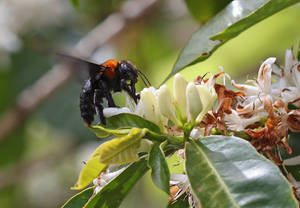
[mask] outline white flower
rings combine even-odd
[[[228,125],[229,129],[237,131],[241,131],[245,129],[249,125],[254,123],[258,121],[268,115],[264,108],[264,105],[262,101],[268,98],[273,99],[272,93],[277,91],[272,86],[272,77],[271,77],[273,69],[275,65],[276,58],[272,57],[264,61],[261,65],[258,72],[258,76],[256,80],[257,81],[251,80],[246,81],[254,85],[240,84],[236,84],[232,79],[232,85],[239,90],[246,94],[246,99],[241,99],[237,105],[240,107],[235,110],[233,110],[231,114],[226,115],[224,119],[226,124]],[[246,119],[243,115],[249,115]]]
[[[173,87],[174,92],[175,102],[178,108],[181,118],[182,121],[184,121],[187,119],[186,108],[186,90],[188,83],[181,74],[177,73],[174,78]]]
[[[217,95],[214,88],[214,85],[217,77],[211,76],[207,82],[203,82],[203,80],[200,84],[196,85],[203,107],[203,108],[200,114],[197,116],[196,121],[198,123],[200,123],[202,119],[208,111],[212,109],[217,99]]]
[[[272,57],[263,62],[259,69],[257,81],[250,80],[247,82],[250,82],[254,84],[254,86],[242,84],[237,84],[233,81],[232,80],[232,85],[246,94],[250,99],[252,95],[257,97],[260,96],[264,96],[270,94],[272,89],[271,86],[271,80],[272,66],[275,62],[276,60],[277,59]]]
[[[99,193],[104,186],[105,186],[116,177],[123,172],[125,168],[122,168],[118,170],[113,172],[110,172],[108,168],[108,170],[101,173],[100,176],[99,176],[93,180],[93,184],[97,187],[94,190],[94,194],[95,194]]]
[[[200,203],[196,197],[193,193],[190,187],[189,180],[188,182],[188,177],[184,174],[171,174],[170,178],[171,192],[172,201],[176,201],[182,194],[186,194],[188,196],[188,200],[191,207],[194,208],[200,208]],[[173,186],[173,190],[172,188]]]
[[[174,102],[172,95],[167,85],[162,85],[159,90],[158,93],[158,104],[161,114],[170,120],[177,126],[182,126],[182,125],[178,119],[177,120],[176,114]]]
[[[186,90],[187,106],[187,111],[188,121],[190,121],[194,122],[199,114],[201,113],[202,109],[203,109],[202,104],[198,90],[196,86],[193,82],[190,82],[187,86]]]
[[[278,80],[274,85],[274,87],[277,87],[279,92],[280,92],[280,98],[287,104],[292,102],[295,106],[300,107],[300,64],[296,57],[293,54],[291,50],[287,50],[286,52],[285,63],[285,67],[283,72],[281,72],[281,76]]]
[[[248,125],[252,124],[261,120],[261,118],[266,117],[268,116],[267,112],[261,112],[254,115],[249,118],[244,118],[239,115],[237,111],[234,110],[233,109],[231,114],[225,114],[225,115],[224,119],[227,126],[230,130],[239,131],[243,131]]]
[[[271,85],[271,81],[272,65],[275,63],[276,59],[277,58],[272,57],[270,58],[269,58],[265,61],[263,63],[260,67],[258,74],[257,83],[258,88],[259,86],[259,92],[263,93],[263,95],[267,95],[271,94],[271,89],[272,91]]]
[[[135,113],[156,124],[163,130],[164,126],[166,123],[166,119],[164,119],[162,115],[158,106],[158,93],[160,92],[153,87],[149,87],[151,88],[145,88],[141,91],[140,96],[141,97],[137,106],[135,110]]]

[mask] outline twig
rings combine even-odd
[[[31,113],[61,87],[70,81],[72,77],[72,70],[68,64],[64,63],[61,63],[54,66],[51,70],[46,73],[31,86],[26,89],[17,96],[15,105],[5,113],[0,119],[0,144],[12,131],[20,126],[28,117]],[[110,15],[83,38],[77,44],[72,51],[72,54],[84,57],[88,57],[92,55],[95,50],[122,32],[127,24],[131,23],[140,18],[148,14],[152,9],[157,1],[158,0],[132,0],[124,3],[119,12]]]

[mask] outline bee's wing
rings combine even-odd
[[[97,74],[100,74],[105,71],[105,67],[99,64],[94,63],[90,61],[64,54],[58,53],[57,55],[60,57],[64,58],[69,63],[74,65],[74,70],[79,74],[81,74],[88,71],[89,73],[89,77],[90,77],[92,82],[93,82]]]

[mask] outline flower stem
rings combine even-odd
[[[175,136],[163,134],[158,134],[152,131],[147,131],[146,136],[146,138],[152,141],[158,142],[162,142],[167,140],[169,144],[179,145],[183,145],[184,143],[184,137],[180,136]]]

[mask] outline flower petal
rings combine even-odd
[[[201,112],[203,108],[199,93],[198,92],[197,88],[194,83],[190,82],[187,87],[186,91],[187,103],[187,110],[188,120],[190,121],[194,121]]]
[[[258,74],[257,81],[261,91],[265,94],[270,94],[271,92],[271,78],[272,68],[272,64],[274,64],[276,60],[276,58],[272,57],[264,61],[260,67]]]
[[[106,118],[111,117],[115,115],[117,115],[123,113],[132,113],[129,109],[125,107],[121,108],[115,107],[107,107],[109,108],[104,108],[103,111],[104,115]]]
[[[162,85],[159,90],[158,95],[158,103],[159,109],[162,115],[166,117],[170,120],[177,126],[181,126],[181,124],[177,118],[176,119],[176,114],[175,110],[174,101],[172,97],[172,95],[167,85]]]
[[[173,83],[174,91],[175,103],[176,103],[180,111],[181,116],[183,120],[186,120],[187,117],[186,112],[186,90],[188,83],[181,74],[177,73],[174,78],[174,85]]]

